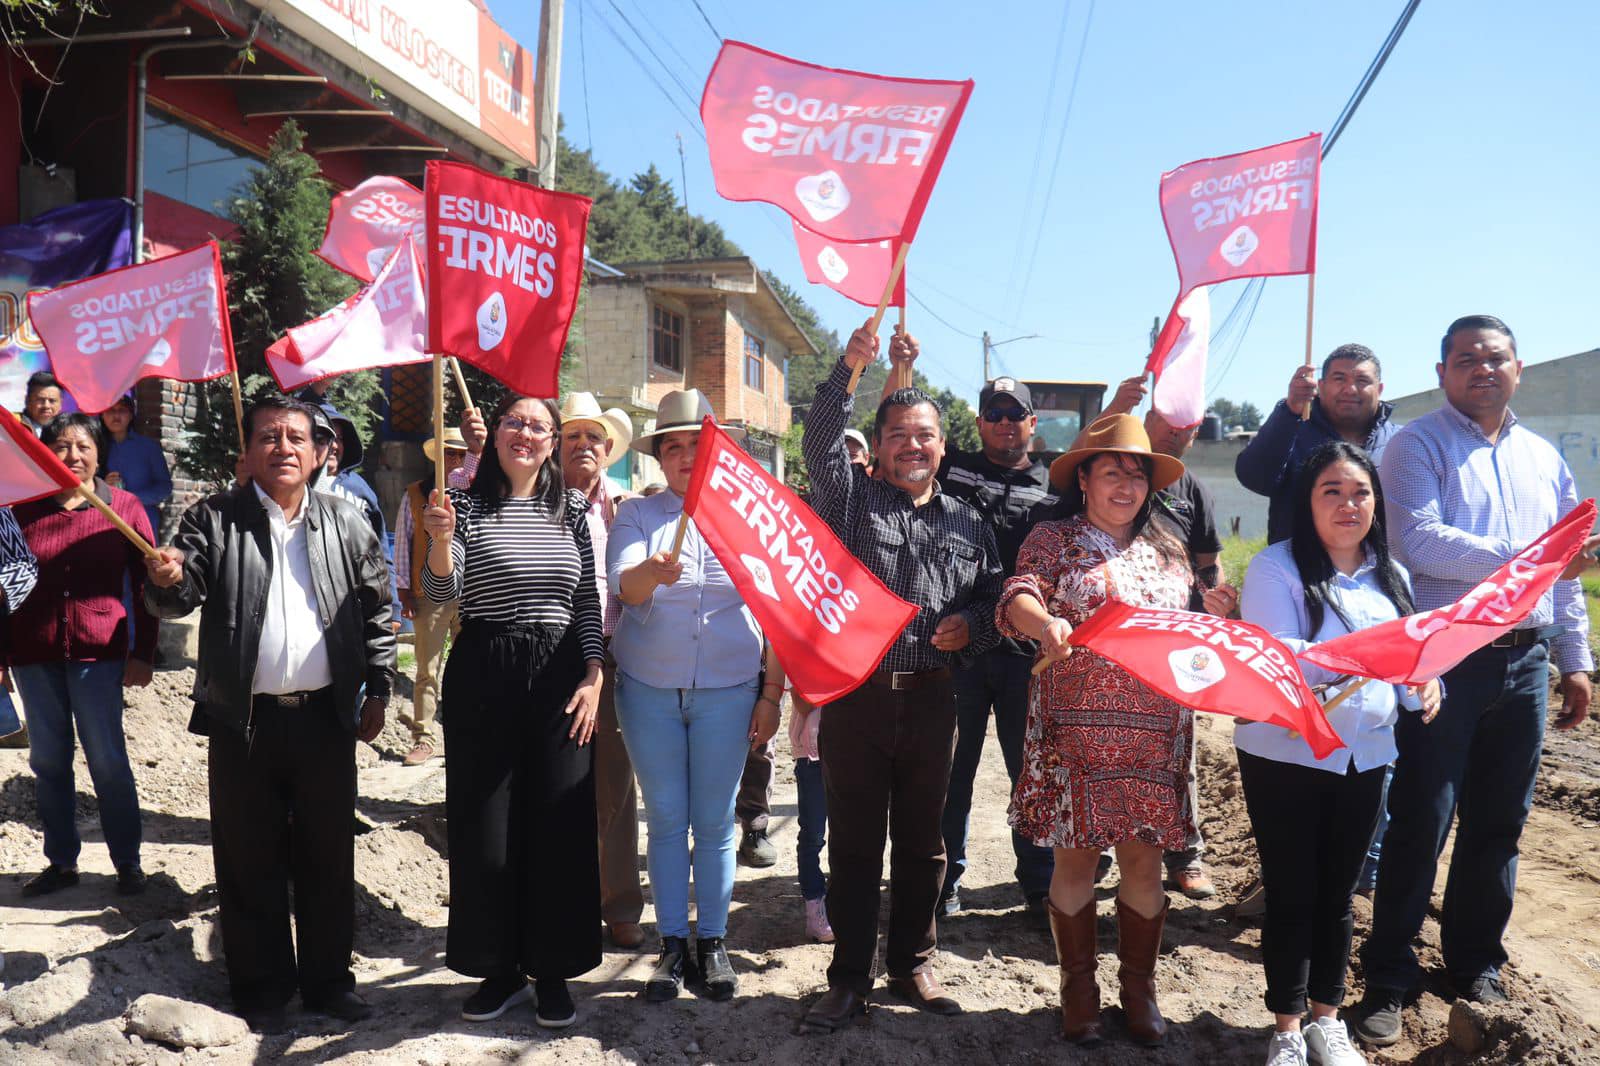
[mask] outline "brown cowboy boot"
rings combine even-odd
[[[1097,947],[1097,921],[1095,901],[1091,898],[1074,914],[1066,915],[1047,900],[1047,908],[1061,971],[1060,993],[1063,1037],[1070,1042],[1082,1045],[1094,1045],[1102,1039],[1098,985],[1096,981]]]
[[[1120,999],[1129,1032],[1135,1041],[1146,1046],[1158,1046],[1165,1037],[1167,1025],[1160,1012],[1156,997],[1154,973],[1160,949],[1164,925],[1170,905],[1165,898],[1160,912],[1153,918],[1143,918],[1119,897],[1117,901]]]

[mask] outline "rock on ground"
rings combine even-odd
[[[248,1027],[242,1019],[207,1006],[153,993],[148,993],[138,997],[129,1007],[126,1017],[126,1032],[177,1048],[202,1048],[231,1045],[248,1037]]]
[[[9,988],[0,998],[0,1009],[20,1028],[39,1027],[64,1016],[89,995],[95,974],[88,959],[80,957],[64,964],[34,980]]]

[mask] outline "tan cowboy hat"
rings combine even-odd
[[[1072,483],[1073,475],[1082,463],[1096,455],[1107,452],[1123,453],[1148,458],[1153,462],[1153,479],[1150,489],[1154,491],[1167,487],[1184,475],[1185,465],[1178,459],[1153,451],[1147,434],[1140,420],[1130,415],[1112,414],[1098,419],[1081,432],[1074,441],[1071,449],[1054,460],[1050,468],[1050,481],[1055,489],[1064,490]]]
[[[445,429],[444,438],[444,447],[448,450],[466,452],[468,448],[464,438],[459,429],[455,427]],[[431,437],[422,444],[422,450],[430,463],[437,461],[438,440]]]
[[[589,422],[599,427],[611,443],[607,466],[613,465],[620,460],[632,442],[633,430],[631,419],[627,413],[620,408],[614,407],[602,411],[593,393],[584,391],[570,392],[562,401],[559,411],[563,426],[573,422]]]
[[[669,391],[659,402],[655,428],[632,441],[632,450],[652,455],[651,440],[672,432],[700,430],[704,417],[715,415],[709,400],[697,389]],[[737,441],[743,442],[747,435],[745,428],[718,424],[719,428]]]

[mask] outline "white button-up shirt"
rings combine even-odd
[[[294,520],[287,519],[282,508],[257,486],[253,487],[269,519],[269,538],[272,552],[271,573],[252,688],[252,693],[277,695],[316,690],[332,685],[333,680],[311,570],[305,517],[311,502],[308,494]]]

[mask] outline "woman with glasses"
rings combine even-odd
[[[763,634],[730,577],[689,520],[677,558],[672,550],[693,468],[702,419],[713,414],[708,400],[696,390],[671,392],[660,401],[656,429],[634,441],[632,447],[658,459],[668,487],[663,493],[622,503],[609,534],[606,569],[611,588],[624,607],[611,643],[617,665],[615,698],[618,719],[639,783],[648,823],[647,858],[662,952],[643,993],[649,1002],[677,997],[686,978],[698,976],[703,995],[718,1001],[733,997],[738,984],[724,945],[735,874],[735,801],[748,751],[767,742],[776,732],[784,680],[774,659],[763,668]],[[689,951],[689,894],[692,870],[697,909],[696,952]],[[743,430],[725,430],[742,439]]]
[[[423,520],[430,539],[422,576],[424,592],[435,604],[458,602],[461,632],[444,673],[440,706],[444,722],[451,899],[446,964],[482,982],[462,1008],[466,1020],[492,1020],[528,996],[531,976],[539,1025],[549,1028],[569,1026],[576,1016],[566,981],[595,967],[602,957],[591,737],[601,683],[602,619],[583,497],[565,489],[559,461],[553,455],[561,418],[553,401],[510,395],[491,420],[492,436],[469,488],[436,492]]]

